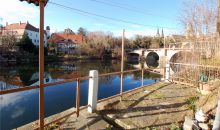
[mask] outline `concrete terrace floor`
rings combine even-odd
[[[193,116],[193,110],[189,109],[189,104],[187,104],[186,100],[192,97],[198,96],[196,88],[188,86],[176,84],[172,84],[163,82],[160,82],[155,84],[138,89],[125,94],[124,93],[123,97],[121,101],[119,96],[111,99],[100,102],[97,107],[97,112],[93,114],[88,114],[87,109],[81,110],[79,118],[76,118],[76,115],[73,115],[68,118],[60,125],[60,129],[68,130],[83,129],[94,130],[107,129],[110,124],[112,129],[165,129],[176,128],[181,127],[185,116]]]
[[[110,100],[99,108],[99,113],[106,119],[110,121],[115,123],[124,129],[143,129],[141,128],[148,129],[165,129],[176,128],[181,127],[185,116],[193,116],[193,110],[191,110],[189,105],[186,100],[190,98],[190,97],[194,97],[198,95],[196,88],[191,87],[183,85],[171,84],[161,82],[154,84],[149,86],[130,93],[124,95],[121,101],[119,100],[110,101]]]

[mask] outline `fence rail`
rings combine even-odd
[[[76,81],[76,109],[75,111],[61,117],[54,120],[54,121],[44,124],[44,127],[46,127],[53,123],[57,122],[74,114],[76,114],[78,118],[78,116],[81,109],[84,109],[88,107],[88,105],[81,107],[80,106],[80,84],[81,80],[87,80],[93,77],[85,76],[84,77],[80,77],[71,79],[67,79],[62,81],[55,82],[43,84],[43,88],[44,87],[54,86],[60,84],[68,83]],[[144,71],[154,72],[155,73],[160,74],[158,73],[148,69],[132,69],[134,70],[129,70],[116,72],[101,74],[98,76],[101,77],[114,75],[118,75],[118,74],[122,75],[127,73],[136,72],[140,71],[141,73],[142,78],[141,79],[142,81],[141,86],[132,90],[135,90],[139,88],[143,87],[144,83],[143,85],[144,75]],[[0,95],[10,94],[20,92],[36,89],[38,89],[40,88],[38,84],[37,86],[25,86],[14,89],[6,90],[2,90],[0,91]],[[123,89],[123,86],[122,86],[119,88],[123,90],[121,90],[120,89],[120,94],[115,95],[105,99],[104,100],[115,97],[120,95],[122,96],[124,94]],[[123,75],[122,78],[121,80],[123,80]],[[39,129],[39,126],[38,128],[35,129]],[[130,92],[129,90],[128,92]]]
[[[211,80],[219,79],[220,77],[220,66],[206,65],[193,64],[181,63],[176,63],[170,62],[169,75],[169,80],[172,82],[185,84],[193,86],[197,86],[200,84],[207,83]]]

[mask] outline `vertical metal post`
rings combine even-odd
[[[76,100],[76,111],[77,117],[79,117],[80,105],[80,79],[77,79],[77,90],[76,97],[77,95]]]
[[[144,85],[144,68],[142,68],[142,88]]]
[[[123,75],[124,65],[124,39],[125,33],[125,29],[123,29],[122,41],[122,45],[121,58],[121,78],[120,91],[120,95],[122,98],[123,92],[123,88],[124,82],[123,81],[123,77],[124,73]]]
[[[43,130],[44,128],[44,4],[45,6],[44,0],[39,0],[40,12],[40,22],[39,37],[40,35],[39,39],[40,43],[39,44],[39,123],[40,127],[39,125],[40,130]]]

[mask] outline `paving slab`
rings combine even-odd
[[[144,129],[148,128],[167,129],[180,127],[182,125],[185,116],[193,116],[193,111],[187,102],[189,99],[198,95],[195,88],[183,85],[172,84],[161,82],[145,87],[137,91],[135,91],[125,94],[122,98],[122,100],[108,101],[109,103],[104,106],[99,111],[106,119],[114,122],[125,129],[140,129],[144,128]]]

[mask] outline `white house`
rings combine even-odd
[[[25,32],[27,34],[32,41],[33,44],[37,46],[39,45],[39,29],[35,27],[29,23],[27,22],[28,23],[24,23],[18,22],[20,23],[16,23],[10,24],[6,23],[6,26],[4,27],[2,31],[2,35],[6,35],[8,33],[12,33],[19,39],[21,39]],[[44,35],[44,46],[47,46],[47,40],[50,35],[50,29],[48,25],[46,28],[48,30],[45,30]]]

